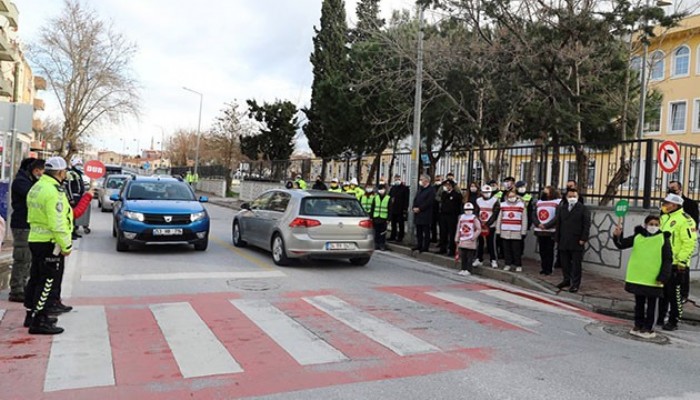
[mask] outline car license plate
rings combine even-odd
[[[153,231],[153,235],[156,236],[169,236],[180,235],[184,234],[182,229],[154,229]]]
[[[326,249],[329,250],[355,250],[357,247],[355,243],[345,243],[341,242],[337,243],[328,242],[326,245]]]

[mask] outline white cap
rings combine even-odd
[[[45,165],[45,169],[51,171],[55,171],[64,170],[68,168],[68,166],[65,160],[61,157],[51,157],[46,161]]]
[[[344,181],[342,185],[343,186],[349,186],[350,184],[350,182],[346,181]]]
[[[484,185],[483,187],[482,185],[481,191],[484,193],[491,193],[492,191],[492,187],[489,185]]]
[[[676,194],[668,194],[664,200],[664,202],[675,204],[682,206],[684,202],[682,197]]]
[[[350,182],[351,185],[358,185],[358,181],[357,178],[352,178]]]
[[[333,183],[337,183],[339,182],[338,178],[334,178],[330,181]]]
[[[81,157],[77,156],[74,156],[71,160],[71,165],[74,166],[79,165],[83,165],[83,161]]]
[[[474,210],[474,207],[472,203],[468,202],[464,204],[463,209],[466,210]]]

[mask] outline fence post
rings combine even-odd
[[[540,165],[540,171],[541,169],[540,178],[540,191],[544,190],[547,185],[548,179],[547,172],[548,174],[548,162],[549,164],[548,155],[548,145],[544,144],[542,146],[542,157]]]
[[[654,177],[652,177],[653,157],[653,143],[654,143],[652,139],[647,139],[643,141],[646,142],[646,146],[645,173],[644,181],[643,200],[643,209],[650,209],[651,207],[652,181]]]
[[[467,178],[466,182],[467,188],[468,190],[472,182],[477,182],[477,180],[473,175],[474,152],[474,148],[470,146],[468,161],[467,172]]]

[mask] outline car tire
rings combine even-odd
[[[350,261],[351,264],[357,266],[364,266],[369,263],[369,262],[371,258],[369,257],[360,257],[356,258],[351,258]]]
[[[232,233],[232,241],[234,246],[237,247],[241,248],[246,246],[247,244],[246,242],[242,240],[242,236],[240,228],[240,224],[236,220],[233,224]]]
[[[117,231],[115,226],[113,222],[112,232],[112,236],[115,237],[117,237]]]
[[[272,241],[272,255],[273,261],[276,265],[281,266],[286,266],[290,264],[290,260],[287,256],[286,249],[283,238],[278,234],[274,234]]]
[[[129,249],[129,245],[123,241],[121,232],[117,232],[117,236],[116,247],[117,252],[127,252]]]
[[[208,245],[208,239],[205,240],[201,242],[198,242],[194,244],[194,249],[197,251],[204,251],[207,249]]]
[[[101,212],[106,213],[110,211],[111,210],[109,210],[105,208],[101,205],[100,206]]]

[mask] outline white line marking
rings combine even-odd
[[[189,303],[152,304],[150,308],[156,319],[170,348],[184,378],[188,378],[242,372],[242,369],[195,311]]]
[[[440,351],[440,349],[388,323],[365,312],[357,309],[340,299],[334,296],[315,296],[317,297],[303,298],[303,300],[329,315],[391,350],[397,354],[402,356],[421,353],[435,352]]]
[[[82,275],[82,282],[111,282],[134,281],[156,281],[179,280],[216,279],[251,279],[266,278],[285,277],[286,273],[279,271],[243,271],[239,272],[191,272],[169,273],[135,274],[106,274],[104,275],[98,274]]]
[[[496,319],[522,327],[531,327],[540,325],[540,322],[499,308],[494,306],[489,305],[473,299],[458,295],[442,292],[428,292],[426,294],[454,304],[489,316]]]
[[[59,326],[65,327],[65,332],[54,337],[50,352],[44,384],[44,391],[49,392],[61,390],[108,386],[115,385],[114,373],[112,363],[112,354],[105,310],[103,306],[78,306],[71,312],[60,316]]]
[[[0,309],[0,323],[1,323],[3,319],[6,312],[6,310],[2,309]]]
[[[80,270],[83,263],[80,261],[83,259],[84,251],[81,251],[81,241],[79,240],[73,242],[73,251],[71,255],[65,259],[64,277],[62,282],[61,295],[62,298],[71,298],[74,285],[74,283],[79,281]]]
[[[575,312],[563,309],[550,304],[543,303],[511,293],[499,290],[482,290],[480,293],[518,305],[537,310],[560,315],[572,316],[580,319],[589,320],[591,318],[587,318]]]
[[[263,300],[231,300],[230,302],[241,311],[288,353],[301,365],[310,365],[346,361],[347,357],[278,309],[273,306],[268,302]]]

